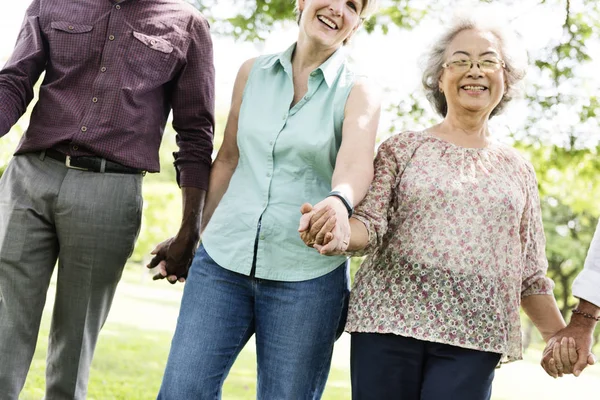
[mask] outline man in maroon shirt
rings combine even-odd
[[[141,185],[144,172],[159,172],[158,152],[167,117],[172,109],[179,151],[174,153],[178,182],[182,188],[183,220],[177,236],[162,243],[151,265],[160,265],[171,283],[185,278],[199,238],[201,218],[211,161],[214,118],[214,74],[212,44],[206,20],[191,6],[179,0],[33,0],[26,14],[12,57],[0,72],[0,136],[5,135],[25,111],[33,96],[33,88],[40,75],[45,72],[29,125],[0,182],[0,399],[18,399],[31,363],[48,286],[57,258],[59,267],[46,370],[46,399],[85,399],[91,360],[99,332],[106,318],[126,259],[130,256],[139,231],[142,205]]]

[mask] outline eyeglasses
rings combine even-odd
[[[452,70],[453,72],[460,73],[464,73],[468,71],[476,64],[481,71],[485,73],[493,73],[506,66],[504,61],[494,57],[478,60],[464,59],[447,62],[441,65],[443,68]]]

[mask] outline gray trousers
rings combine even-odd
[[[89,369],[100,330],[107,317],[117,285],[127,258],[131,255],[140,227],[142,207],[141,175],[98,173],[69,169],[63,163],[35,154],[28,154],[13,157],[0,181],[0,400],[16,400],[22,389],[34,354],[40,323],[50,279],[58,259],[57,288],[49,337],[46,374],[46,400],[84,399],[86,395]]]

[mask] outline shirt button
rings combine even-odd
[[[112,41],[116,38],[115,37],[114,35],[110,35],[109,38],[110,41]]]
[[[156,40],[153,39],[150,41],[151,45],[155,45],[156,44]]]
[[[82,132],[86,132],[87,131],[87,127],[86,126],[82,126],[81,129]]]
[[[75,28],[72,26],[68,26],[69,31],[70,30],[73,30]]]
[[[80,148],[76,145],[75,145],[71,147],[73,148],[72,149],[76,151]]]
[[[270,141],[269,144],[271,146],[275,145],[274,144],[274,141]]]
[[[286,114],[284,114],[282,118],[284,120],[286,120],[288,115]]]
[[[265,240],[265,236],[264,235],[260,235],[259,239],[260,237],[260,240]]]
[[[266,176],[269,177],[271,177],[271,173],[269,172],[267,172]]]
[[[108,69],[105,67],[101,67],[100,71],[103,72],[104,72]]]
[[[315,77],[317,75],[317,71],[314,71],[310,73],[310,76]]]
[[[121,9],[121,6],[117,4],[115,7],[118,11],[119,10]]]
[[[98,102],[98,98],[97,97],[93,97],[92,100],[93,103],[97,103]]]

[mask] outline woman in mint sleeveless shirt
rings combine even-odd
[[[378,93],[362,79],[355,76],[346,66],[344,45],[358,28],[363,18],[373,7],[374,0],[297,0],[299,32],[298,41],[282,53],[252,59],[242,64],[236,80],[223,143],[213,164],[204,212],[202,244],[195,257],[187,277],[179,318],[159,396],[160,399],[220,399],[222,385],[234,361],[251,336],[255,336],[258,369],[257,399],[320,399],[327,379],[334,342],[345,322],[349,282],[346,256],[326,257],[305,246],[299,235],[300,206],[305,202],[316,204],[315,210],[326,208],[341,237],[349,237],[348,217],[353,208],[365,195],[373,176],[373,153],[380,108]]]

